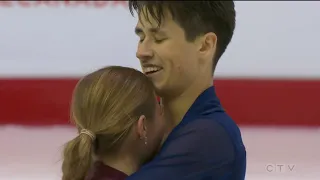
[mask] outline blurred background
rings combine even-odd
[[[69,104],[73,88],[80,76],[106,65],[122,65],[140,69],[139,63],[135,56],[137,38],[134,34],[136,19],[131,16],[127,7],[127,2],[121,1],[0,1],[0,176],[0,180],[60,180],[61,150],[64,143],[75,136],[75,129],[69,125]],[[234,37],[228,49],[219,62],[215,75],[217,92],[226,110],[240,126],[248,154],[247,180],[317,180],[320,175],[320,62],[319,46],[320,38],[320,2],[265,2],[236,2],[237,24]]]

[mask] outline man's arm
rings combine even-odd
[[[229,136],[222,126],[212,120],[204,120],[196,120],[186,125],[168,137],[167,141],[160,153],[153,161],[141,168],[138,172],[127,178],[127,180],[175,180],[186,180],[213,179],[225,177],[225,180],[230,176],[234,158],[234,149],[231,140]]]

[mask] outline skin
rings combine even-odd
[[[139,36],[140,40],[138,44],[136,55],[140,62],[143,70],[145,73],[147,66],[156,66],[161,68],[158,72],[150,74],[146,74],[152,81],[155,86],[157,93],[161,96],[165,111],[166,116],[170,116],[170,128],[167,130],[168,132],[180,122],[187,111],[198,96],[206,89],[211,86],[213,82],[212,69],[212,60],[216,50],[217,36],[211,32],[197,37],[194,41],[190,42],[186,40],[184,31],[172,18],[171,14],[167,11],[166,11],[164,19],[159,28],[156,21],[150,17],[150,22],[141,14],[135,29],[136,34]]]

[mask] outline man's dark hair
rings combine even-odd
[[[182,27],[185,32],[187,41],[194,41],[198,36],[203,35],[209,32],[214,32],[218,37],[216,54],[214,58],[214,68],[218,61],[225,51],[232,38],[235,27],[235,17],[236,15],[233,1],[163,1],[139,1],[129,0],[129,8],[132,15],[134,15],[135,10],[140,16],[142,12],[143,14],[149,22],[150,20],[146,12],[149,12],[150,16],[157,21],[158,25],[163,21],[165,10],[169,10],[172,16],[174,21]],[[147,11],[142,10],[144,7]]]

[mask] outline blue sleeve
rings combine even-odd
[[[234,157],[234,149],[230,138],[225,129],[213,120],[194,120],[178,130],[174,132],[168,137],[167,141],[158,156],[148,164],[144,166],[138,171],[126,179],[129,180],[188,180],[207,180],[216,179],[229,180],[231,176],[231,171],[233,167]]]

